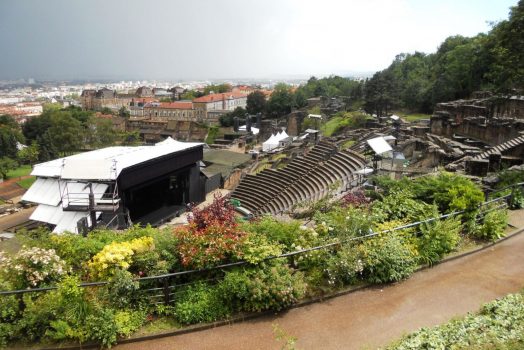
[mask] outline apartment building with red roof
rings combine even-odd
[[[143,116],[151,119],[152,120],[166,120],[189,121],[194,121],[203,122],[203,116],[197,114],[193,104],[191,101],[177,101],[175,102],[154,102],[144,105],[144,111]]]
[[[203,116],[206,121],[212,123],[217,123],[220,116],[231,111],[232,111],[238,107],[246,108],[247,102],[247,96],[245,93],[237,92],[228,92],[222,93],[212,94],[193,99],[193,106],[198,116]]]

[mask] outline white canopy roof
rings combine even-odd
[[[377,137],[366,141],[368,144],[376,154],[381,154],[392,150],[392,148],[382,136],[381,137]]]
[[[155,158],[201,145],[203,143],[195,143],[181,142],[172,140],[166,140],[154,146],[123,147],[123,146],[105,148],[89,152],[82,153],[75,155],[35,165],[31,175],[43,177],[60,177],[66,179],[99,180],[115,180],[123,169]]]
[[[255,135],[257,135],[259,132],[259,128],[253,127],[252,125],[251,130],[251,132]],[[239,130],[242,131],[246,131],[246,125],[243,125],[239,127]]]
[[[56,226],[53,232],[60,233],[64,231],[77,232],[77,223],[80,218],[89,216],[89,212],[70,212],[63,211],[62,205],[67,206],[68,196],[62,196],[67,193],[74,197],[75,204],[88,204],[90,190],[86,182],[72,182],[66,183],[57,179],[49,178],[38,178],[35,182],[23,196],[21,200],[37,203],[39,204],[35,211],[31,214],[30,219],[36,221],[45,222]],[[108,184],[96,183],[92,183],[93,192],[95,199],[100,199],[108,188]]]

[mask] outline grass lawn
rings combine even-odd
[[[33,177],[23,179],[17,182],[17,184],[26,189],[30,189],[28,188],[35,182],[36,178],[37,177],[31,176]]]
[[[321,126],[321,130],[325,137],[326,136],[330,136],[340,128],[340,124],[344,121],[344,118],[340,117],[337,116],[332,118],[325,123],[325,124]]]
[[[356,143],[354,140],[348,140],[343,143],[341,148],[344,149],[346,149],[352,146]]]
[[[9,171],[7,174],[8,179],[10,178],[14,178],[23,176],[31,174],[32,168],[30,165],[23,165],[15,169]]]
[[[431,115],[431,114],[416,113],[408,114],[401,114],[403,113],[399,114],[400,117],[409,122],[414,122],[423,119],[430,119]]]

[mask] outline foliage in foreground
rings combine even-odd
[[[510,294],[504,298],[485,304],[477,314],[471,314],[467,316],[433,328],[423,328],[418,331],[406,336],[386,348],[389,350],[430,349],[498,349],[505,348],[506,344],[508,349],[524,347],[524,296],[520,294]]]
[[[437,216],[460,203],[476,203],[469,200],[479,188],[468,180],[457,180],[445,175],[415,183],[382,181],[380,194],[353,193],[313,214],[315,225],[307,229],[298,221],[281,222],[269,216],[248,222],[239,223],[235,220],[233,208],[221,197],[205,210],[193,209],[188,227],[165,230],[135,227],[119,232],[98,229],[84,237],[72,234],[54,235],[44,230],[31,231],[18,237],[25,246],[19,253],[0,256],[0,290],[59,285],[58,291],[23,296],[25,309],[21,309],[19,301],[15,296],[0,297],[0,346],[18,338],[33,342],[71,340],[81,343],[94,340],[108,347],[120,337],[127,337],[149,320],[159,317],[170,317],[179,325],[220,320],[239,312],[253,312],[284,309],[300,301],[303,297],[322,294],[343,286],[366,283],[388,283],[408,278],[420,264],[435,264],[455,249],[464,235],[483,240],[491,240],[503,234],[506,217],[504,212],[490,209],[484,220],[473,226],[476,230],[468,233],[466,223],[472,219],[454,216],[443,221],[434,221],[415,228],[394,229],[413,221]],[[154,294],[162,294],[163,281],[136,280],[141,277],[158,275],[188,269],[205,269],[199,273],[180,276],[168,282],[177,284],[170,305],[155,305],[140,289],[156,288]],[[108,284],[96,287],[78,288],[79,281],[90,282],[107,278]],[[240,261],[246,261],[246,265],[220,270],[204,270],[210,267]],[[306,250],[333,242],[329,248],[308,251],[286,258],[274,258],[282,254]],[[451,191],[444,186],[446,178],[451,184],[450,188],[467,188],[465,192]],[[424,194],[426,201],[418,199]]]

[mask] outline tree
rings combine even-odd
[[[272,94],[267,104],[267,110],[271,117],[275,118],[283,116],[289,114],[295,106],[295,102],[293,93],[291,91],[291,87],[285,84],[281,83],[276,85]]]
[[[116,140],[117,136],[113,129],[113,125],[110,119],[91,117],[87,130],[86,137],[86,143],[88,144],[93,148],[105,147],[108,146],[113,145]]]
[[[266,105],[266,99],[264,94],[260,90],[256,90],[248,95],[247,98],[247,104],[246,109],[249,114],[253,114],[254,115],[258,113],[262,113],[265,111]]]
[[[128,119],[130,118],[130,111],[124,106],[123,106],[119,109],[118,114],[119,116],[123,118]],[[170,102],[172,100],[168,98],[170,100],[166,102]]]
[[[17,162],[10,158],[6,157],[1,157],[0,160],[0,174],[1,178],[5,179],[7,178],[7,174],[10,170],[14,169],[18,166]]]
[[[487,44],[490,56],[493,61],[486,76],[495,84],[497,90],[507,92],[515,89],[520,90],[524,90],[524,0],[520,0],[517,5],[511,8],[510,12],[509,19],[501,22],[495,25],[490,33]]]
[[[203,95],[207,95],[211,93],[223,93],[231,91],[232,87],[230,84],[224,83],[222,84],[216,85],[212,84],[205,87],[203,93]]]
[[[5,115],[0,115],[0,156],[5,156],[15,158],[17,153],[18,149],[17,145],[24,142],[24,138],[17,123],[11,116]]]
[[[17,158],[21,161],[19,162],[29,164],[31,165],[37,161],[38,161],[40,152],[40,147],[37,141],[33,141],[30,146],[25,147],[18,151]]]
[[[140,135],[138,131],[131,131],[129,132],[124,132],[122,135],[122,144],[125,145],[136,145],[140,143]]]
[[[107,107],[103,107],[100,112],[103,114],[113,115],[113,111],[109,108]]]
[[[221,126],[226,127],[230,127],[234,125],[234,118],[236,117],[240,119],[244,119],[246,116],[246,111],[245,109],[241,107],[237,107],[234,111],[224,114],[225,115],[220,116],[219,121]]]
[[[52,125],[48,130],[48,134],[52,136],[52,143],[61,154],[68,154],[78,150],[82,147],[85,132],[80,122],[67,114],[59,114],[52,117]]]

